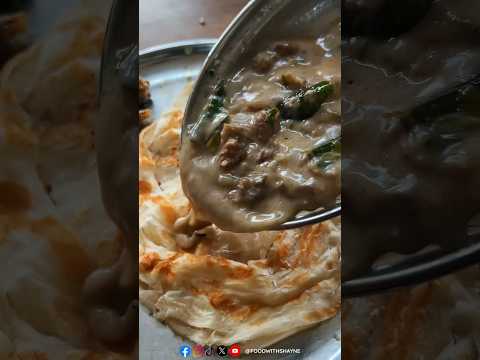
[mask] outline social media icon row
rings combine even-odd
[[[192,347],[187,345],[182,345],[180,348],[179,353],[182,358],[187,358],[192,356],[195,358],[206,356],[212,356],[215,354],[222,357],[227,357],[225,356],[234,357],[240,357],[241,353],[240,345],[234,344],[230,346],[220,345],[215,347],[206,345],[205,346],[196,344]]]

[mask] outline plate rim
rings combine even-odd
[[[218,39],[214,38],[198,38],[200,39],[195,39],[173,42],[152,46],[139,51],[139,73],[142,67],[158,63],[180,56],[180,57],[201,54],[207,57],[211,50],[217,42]]]

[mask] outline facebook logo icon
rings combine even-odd
[[[186,345],[184,345],[180,347],[180,354],[183,358],[187,358],[187,357],[191,356],[192,352],[191,347]]]

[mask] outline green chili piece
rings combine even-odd
[[[208,101],[203,110],[199,118],[188,130],[188,137],[194,142],[204,143],[209,142],[218,127],[215,123],[212,130],[211,124],[216,119],[219,114],[223,114],[227,117],[227,112],[224,106],[226,93],[224,81],[220,81],[215,87],[213,94],[209,96]],[[221,121],[222,125],[225,121]]]
[[[315,147],[311,150],[310,155],[313,159],[315,163],[319,168],[324,169],[330,165],[340,160],[341,156],[341,137],[339,137],[328,141]]]
[[[306,89],[298,91],[295,95],[288,97],[281,102],[280,107],[283,117],[286,118],[296,120],[304,120],[314,115],[319,110],[321,106],[332,93],[333,95],[334,87],[327,81],[323,81]]]

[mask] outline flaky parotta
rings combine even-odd
[[[244,234],[237,234],[223,231],[214,226],[209,226],[189,236],[175,232],[174,225],[175,221],[188,213],[191,207],[182,190],[179,173],[178,150],[182,113],[174,110],[144,129],[140,136],[140,213],[140,301],[145,304],[155,317],[168,325],[177,333],[199,344],[226,344],[239,343],[249,346],[267,346],[301,330],[305,329],[332,317],[338,312],[340,304],[340,221],[331,221],[298,230]],[[186,245],[193,242],[194,246],[186,250]]]

